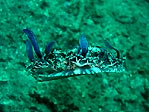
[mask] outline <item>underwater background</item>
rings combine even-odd
[[[149,110],[149,0],[24,0],[7,0],[3,1],[1,0],[0,3],[0,112],[148,112]],[[53,49],[60,49],[66,51],[75,47],[78,46],[80,34],[85,33],[89,46],[104,46],[103,40],[107,40],[112,45],[119,50],[122,55],[126,56],[126,72],[118,73],[101,73],[94,75],[85,75],[49,81],[47,82],[39,82],[30,75],[25,66],[30,63],[26,53],[25,41],[28,37],[21,31],[25,28],[30,28],[35,34],[41,51],[44,51],[45,45],[50,41],[54,40],[57,42]]]

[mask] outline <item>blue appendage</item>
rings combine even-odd
[[[27,38],[26,43],[26,50],[28,57],[31,62],[33,62],[34,59],[32,47],[30,42]]]
[[[50,52],[52,47],[55,43],[55,41],[51,41],[53,42],[49,42],[46,46],[45,50],[45,54],[48,55]]]
[[[41,59],[42,57],[41,52],[40,52],[38,44],[34,35],[32,31],[28,29],[23,29],[23,32],[27,35],[31,42],[34,48],[34,50],[38,57],[39,58]]]
[[[85,36],[86,35],[81,35],[80,39],[80,43],[81,55],[86,56],[86,55],[88,51],[88,42]]]
[[[113,48],[107,40],[104,40],[104,42],[105,46],[111,49],[113,49]]]
[[[118,50],[116,48],[112,47],[108,41],[104,40],[104,42],[105,46],[116,51],[117,55],[116,58],[120,59],[118,58],[120,58],[120,54]]]

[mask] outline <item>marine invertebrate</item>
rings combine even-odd
[[[89,46],[86,38],[85,35],[81,35],[79,43],[79,48],[74,48],[70,50],[66,51],[59,50],[55,49],[51,49],[55,42],[55,41],[50,42],[47,46],[46,45],[45,51],[42,56],[39,50],[37,42],[34,35],[32,34],[30,30],[26,29],[27,30],[23,30],[27,35],[33,45],[35,52],[38,56],[34,58],[32,53],[31,46],[28,39],[26,42],[28,58],[33,62],[26,67],[28,71],[30,71],[33,77],[40,81],[47,81],[59,79],[73,76],[82,75],[93,74],[97,74],[101,72],[121,72],[125,71],[125,59],[119,55],[119,52],[116,48],[112,47],[106,40],[105,43],[106,47],[107,47],[116,51],[118,56],[114,56],[112,52],[111,52],[105,48],[96,46],[96,47]]]

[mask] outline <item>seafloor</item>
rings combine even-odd
[[[0,3],[0,112],[148,112],[149,110],[149,0],[5,0],[1,0]],[[26,50],[25,41],[28,37],[21,31],[25,28],[29,28],[35,33],[41,50],[43,51],[46,43],[54,39],[57,43],[53,48],[58,48],[63,50],[67,50],[78,46],[79,37],[81,33],[85,34],[90,46],[103,46],[103,40],[107,40],[123,54],[127,57],[126,62],[126,72],[120,73],[102,73],[95,75],[90,75],[74,77],[39,83],[26,71],[25,64],[30,63],[26,54]]]

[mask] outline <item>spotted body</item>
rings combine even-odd
[[[88,47],[88,43],[86,39],[86,37],[81,37],[80,42],[81,54],[79,51],[78,53],[78,48],[75,48],[67,51],[57,50],[55,49],[51,50],[51,47],[49,51],[47,50],[48,52],[49,53],[45,52],[45,55],[42,56],[42,59],[38,58],[38,57],[34,59],[34,61],[26,67],[28,71],[30,71],[33,77],[39,81],[47,81],[59,79],[76,76],[83,75],[87,75],[98,74],[102,72],[121,72],[125,71],[125,60],[122,56],[121,58],[114,57],[113,53],[107,50],[105,49],[107,48],[95,47]],[[49,46],[53,46],[51,45],[50,45]]]
[[[40,81],[46,81],[59,79],[69,77],[81,75],[93,74],[97,74],[103,72],[121,72],[125,71],[124,63],[125,63],[124,59],[120,59],[116,58],[113,60],[113,57],[111,53],[109,51],[108,54],[103,54],[101,55],[102,50],[100,48],[96,47],[89,47],[88,50],[86,57],[81,56],[83,55],[77,54],[77,48],[71,50],[67,52],[63,52],[59,50],[55,50],[48,55],[44,60],[37,60],[33,63],[32,63],[26,68],[30,71],[31,71],[33,77]],[[107,60],[105,60],[105,58],[106,56]]]

